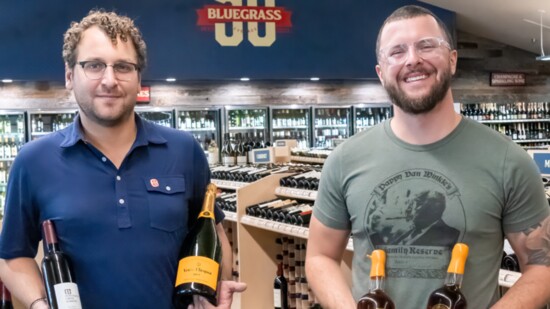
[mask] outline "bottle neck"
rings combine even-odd
[[[59,246],[57,242],[53,243],[46,243],[46,248],[47,252],[58,252],[60,251]]]
[[[209,185],[206,192],[204,197],[203,206],[200,213],[199,214],[198,218],[206,218],[215,219],[214,210],[215,201],[216,197],[216,187],[213,185]]]
[[[370,276],[369,292],[373,292],[377,290],[381,290],[383,291],[385,287],[385,277],[381,276],[372,276],[371,278]]]
[[[455,286],[459,288],[461,287],[463,276],[462,274],[452,273],[453,272],[448,272],[445,281],[445,285],[450,286]]]

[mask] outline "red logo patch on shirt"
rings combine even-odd
[[[159,183],[157,179],[153,178],[149,180],[151,181],[150,182],[151,186],[157,188],[155,187],[159,187]]]

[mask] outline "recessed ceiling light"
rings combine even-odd
[[[243,77],[239,79],[241,80],[239,81],[248,81],[251,79],[247,77]]]
[[[310,80],[313,81],[318,81],[321,79],[318,77],[311,77]]]
[[[166,78],[166,81],[169,82],[175,82],[176,80],[176,78]]]
[[[11,83],[14,81],[11,79],[2,79],[2,81],[1,79],[2,83]]]

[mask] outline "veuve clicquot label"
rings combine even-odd
[[[182,284],[193,282],[200,283],[208,286],[215,290],[216,290],[218,277],[219,265],[216,261],[205,257],[197,256],[190,256],[182,259],[179,262],[175,285],[176,287]]]

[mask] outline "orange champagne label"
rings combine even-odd
[[[217,284],[219,268],[219,264],[213,260],[205,257],[196,256],[184,257],[179,261],[175,285],[176,287],[182,284],[193,282],[200,283],[208,286],[215,290],[217,289]]]

